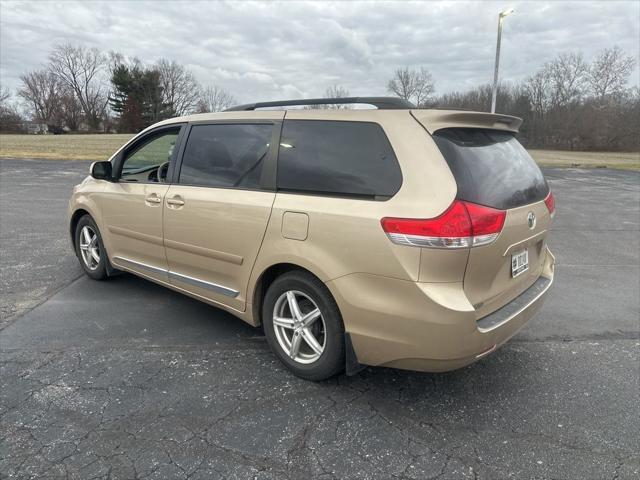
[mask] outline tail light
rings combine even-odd
[[[429,219],[383,218],[381,224],[383,229],[392,242],[402,245],[437,248],[464,248],[489,244],[495,240],[502,229],[506,215],[505,211],[491,208],[456,199],[444,213],[437,217]]]
[[[544,201],[549,212],[550,212],[552,218],[554,216],[555,210],[555,199],[553,194],[550,190],[547,196]]]

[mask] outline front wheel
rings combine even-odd
[[[75,233],[75,243],[76,253],[81,265],[88,276],[96,280],[102,280],[107,278],[107,270],[106,266],[107,260],[106,251],[103,244],[99,230],[93,219],[89,215],[85,215],[77,222]]]
[[[326,287],[320,280],[308,273],[300,271],[295,271],[284,274],[276,279],[267,290],[263,304],[263,319],[265,334],[270,347],[282,362],[297,376],[314,381],[323,380],[341,372],[344,367],[344,332],[341,316],[335,301]]]

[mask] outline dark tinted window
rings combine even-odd
[[[509,209],[543,200],[547,196],[549,189],[541,171],[533,159],[511,133],[493,130],[458,128],[438,130],[433,137],[452,171],[458,185],[458,198],[471,202],[501,209]]]
[[[196,125],[191,128],[183,158],[179,176],[179,183],[195,185],[225,187],[250,188],[259,188],[262,166],[268,153],[273,125],[267,124],[217,124],[215,125]]]
[[[277,175],[277,187],[284,190],[344,195],[381,196],[392,196],[398,191],[402,182],[401,172],[394,153],[388,140],[381,127],[375,123],[328,121],[285,121],[280,145]]]

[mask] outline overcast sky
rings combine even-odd
[[[640,1],[605,0],[596,2],[571,1],[425,2],[305,2],[257,3],[190,1],[156,1],[14,2],[2,0],[0,4],[0,57],[2,86],[15,90],[22,72],[39,68],[45,63],[51,45],[66,42],[117,51],[150,63],[161,57],[177,60],[192,70],[202,84],[220,84],[242,102],[321,96],[329,85],[338,84],[347,88],[352,95],[385,95],[387,82],[395,69],[402,66],[426,67],[433,73],[437,94],[466,88],[492,80],[498,11],[510,5],[516,12],[505,20],[501,66],[501,79],[518,80],[526,77],[540,65],[562,52],[582,51],[588,60],[605,48],[618,45],[637,59],[640,54]],[[632,80],[639,83],[637,67]]]

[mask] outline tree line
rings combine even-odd
[[[47,64],[40,69],[28,72],[20,76],[21,83],[16,95],[22,100],[31,121],[47,125],[56,133],[67,131],[109,132],[114,131],[130,133],[137,132],[158,121],[176,116],[224,110],[236,102],[232,95],[216,85],[201,86],[193,74],[178,62],[162,58],[153,64],[147,65],[136,58],[128,58],[117,52],[103,53],[97,49],[68,44],[55,46],[49,56]],[[11,95],[7,89],[0,91],[0,132],[22,131],[25,120],[17,107],[9,102]]]
[[[591,62],[587,62],[580,52],[562,54],[543,65],[521,83],[503,83],[498,86],[496,112],[518,116],[524,120],[518,137],[527,147],[575,150],[640,150],[640,91],[638,85],[629,86],[629,80],[635,66],[634,58],[625,54],[618,46],[601,51]],[[492,84],[484,84],[463,92],[455,92],[434,96],[435,87],[431,74],[425,69],[402,68],[397,70],[387,87],[389,92],[423,107],[489,111],[491,103]]]
[[[162,119],[194,113],[221,111],[237,102],[232,95],[217,85],[201,86],[191,72],[176,61],[162,59],[152,64],[146,64],[136,58],[128,58],[117,52],[102,53],[98,50],[67,44],[54,47],[45,66],[41,69],[23,74],[17,94],[28,108],[29,115],[34,121],[49,125],[52,129],[102,131],[136,132]],[[519,138],[527,147],[584,150],[640,150],[640,92],[638,85],[629,86],[630,77],[635,67],[635,59],[625,54],[618,46],[601,51],[590,63],[578,52],[561,54],[538,68],[532,75],[518,83],[501,83],[498,88],[496,111],[524,118]],[[491,103],[491,84],[484,84],[463,92],[454,92],[438,95],[433,77],[426,67],[396,69],[385,87],[389,93],[408,100],[422,108],[462,109],[488,111]],[[0,95],[0,131],[10,131],[23,123],[21,113],[9,103],[10,94],[5,89]],[[349,90],[339,85],[332,85],[323,93],[326,98],[338,98],[350,96]],[[320,108],[344,108],[348,106],[337,104]]]

